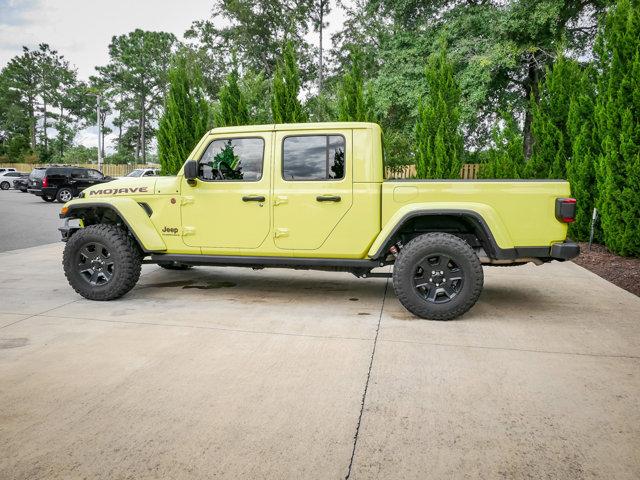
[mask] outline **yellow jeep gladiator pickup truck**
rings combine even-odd
[[[119,298],[135,286],[143,263],[154,263],[168,269],[186,269],[196,265],[214,266],[277,267],[351,272],[359,277],[392,275],[395,293],[405,307],[419,317],[445,321],[462,315],[476,303],[483,286],[483,264],[512,265],[570,259],[579,254],[579,247],[566,239],[567,223],[573,221],[575,204],[566,181],[432,180],[383,180],[382,129],[373,123],[314,123],[217,128],[204,135],[176,177],[127,177],[85,189],[79,198],[65,204],[60,215],[66,221],[61,229],[66,244],[62,263],[69,283],[82,296],[96,301]],[[393,273],[372,271],[393,264]]]

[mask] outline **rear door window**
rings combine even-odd
[[[286,137],[283,142],[283,179],[288,181],[305,180],[317,181],[328,180],[339,180],[344,178],[345,170],[345,138],[340,135],[304,135]]]

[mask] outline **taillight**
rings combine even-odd
[[[555,215],[558,220],[564,223],[571,223],[575,221],[576,205],[576,199],[572,198],[556,198],[556,204]]]
[[[42,182],[42,186],[43,188],[48,187],[48,180],[46,176],[44,176]]]

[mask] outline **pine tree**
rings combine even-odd
[[[351,61],[351,68],[343,77],[338,87],[337,99],[338,121],[369,121],[373,118],[372,111],[371,98],[365,90],[361,66],[360,54],[354,51],[350,53]]]
[[[598,202],[605,244],[612,252],[623,255],[640,256],[640,94],[640,8],[640,3],[630,0],[621,0],[608,13],[597,40],[596,49],[601,75],[598,84],[598,97],[595,115],[602,149],[596,171],[599,195]]]
[[[169,83],[169,88],[165,101],[165,107],[163,115],[160,120],[157,137],[158,145],[158,158],[164,174],[175,175],[179,170],[191,151],[207,130],[209,126],[209,106],[204,97],[201,75],[196,63],[190,62],[187,54],[179,54],[174,59],[173,64],[168,73]]]
[[[274,123],[302,123],[307,121],[308,117],[301,103],[298,98],[300,87],[300,75],[294,46],[291,41],[287,41],[284,46],[282,59],[278,63],[274,76],[273,83],[273,93],[271,101],[271,108]]]
[[[214,116],[216,126],[237,126],[250,124],[249,113],[246,100],[238,85],[239,76],[237,68],[233,68],[231,72],[227,75],[226,84],[220,90],[218,97],[219,103],[218,108]]]
[[[497,125],[493,128],[492,133],[493,147],[486,152],[487,159],[486,163],[482,165],[477,178],[490,179],[516,179],[521,178],[524,167],[524,154],[523,143],[524,139],[516,121],[512,115],[502,114],[502,126]]]
[[[531,103],[532,121],[531,128],[534,141],[532,147],[532,155],[527,163],[524,174],[528,178],[566,178],[566,162],[571,156],[572,146],[567,130],[568,114],[571,99],[581,78],[580,64],[561,55],[556,60],[552,68],[547,70],[545,79],[538,87],[540,98],[538,103],[532,96]]]
[[[427,88],[427,96],[421,100],[418,109],[418,118],[415,130],[415,150],[416,170],[418,178],[459,178],[463,152],[463,140],[460,131],[460,89],[454,78],[452,64],[448,61],[445,47],[441,47],[440,51],[431,56],[425,71]]]
[[[575,222],[569,225],[569,234],[572,239],[585,241],[589,238],[592,213],[596,200],[597,192],[595,178],[595,164],[598,158],[599,146],[594,121],[595,83],[595,71],[589,66],[582,72],[580,80],[574,87],[574,93],[571,99],[567,121],[567,131],[571,144],[571,157],[566,164],[567,179],[571,186],[572,196],[577,199]]]

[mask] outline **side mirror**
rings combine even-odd
[[[184,165],[184,176],[187,181],[191,184],[195,184],[195,180],[198,176],[198,162],[194,160],[187,160]]]

